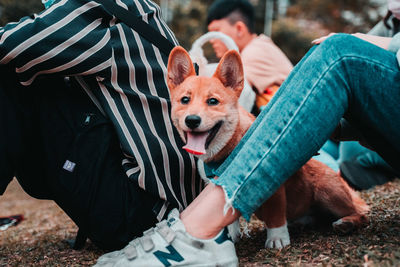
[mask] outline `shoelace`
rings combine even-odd
[[[123,251],[128,260],[132,260],[137,257],[138,253],[136,247],[141,246],[145,252],[147,252],[153,249],[155,245],[151,237],[157,232],[169,245],[175,238],[176,234],[169,226],[168,222],[165,220],[156,224],[156,228],[151,228],[143,233],[143,236],[130,242],[124,249]]]

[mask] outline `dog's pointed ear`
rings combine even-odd
[[[240,56],[238,52],[234,50],[229,50],[231,51],[226,52],[222,58],[213,76],[219,79],[225,87],[229,87],[235,91],[238,97],[243,89],[244,85],[244,75],[242,62]]]
[[[168,63],[168,77],[167,81],[169,89],[172,90],[179,85],[188,77],[196,74],[195,70],[189,55],[183,47],[177,46],[171,52],[169,56]]]

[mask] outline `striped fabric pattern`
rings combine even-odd
[[[80,76],[90,85],[92,92],[96,97],[117,131],[125,158],[121,164],[128,176],[142,188],[161,199],[156,211],[159,219],[163,218],[170,203],[181,210],[187,206],[204,186],[197,174],[194,158],[181,149],[183,145],[170,120],[169,92],[166,83],[166,65],[168,57],[133,30],[107,12],[100,4],[94,1],[74,0],[58,0],[49,8],[37,16],[23,18],[19,23],[11,23],[0,29],[0,64],[8,64],[14,67],[21,84],[29,86],[37,76],[56,73],[67,76]],[[156,4],[148,0],[116,0],[117,4],[128,10],[159,31],[164,37],[177,44],[175,36],[160,17],[160,9]]]

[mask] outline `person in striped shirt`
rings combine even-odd
[[[25,190],[33,196],[54,199],[89,237],[98,245],[104,248],[119,248],[127,244],[132,238],[162,219],[174,208],[182,210],[198,195],[204,185],[197,173],[195,159],[180,148],[184,145],[170,121],[169,92],[166,83],[166,73],[167,55],[113,15],[98,2],[82,0],[58,0],[45,2],[48,8],[39,14],[22,18],[19,22],[7,24],[0,29],[0,61],[3,77],[0,88],[0,165],[0,193],[4,192],[14,174]],[[177,44],[175,36],[160,17],[160,8],[150,0],[115,0],[116,4],[130,11],[173,43]],[[88,90],[92,100],[84,93],[83,89]]]

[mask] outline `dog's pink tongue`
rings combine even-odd
[[[185,146],[182,148],[184,149],[188,152],[197,155],[202,155],[206,153],[205,149],[205,145],[208,134],[207,132],[203,133],[201,133],[187,132],[187,142]]]

